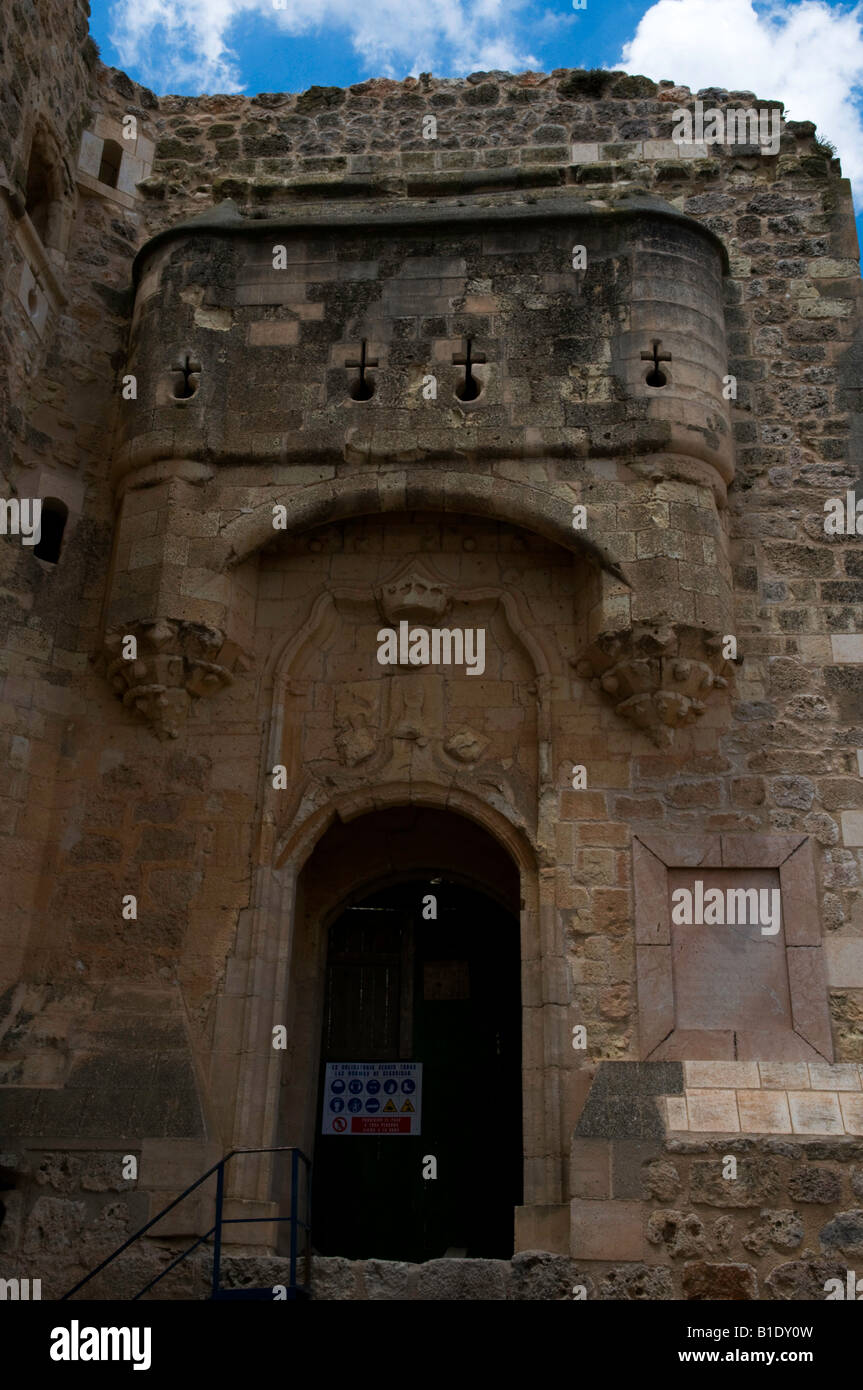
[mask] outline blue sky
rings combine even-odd
[[[792,118],[815,120],[820,134],[835,145],[853,185],[857,207],[863,209],[863,0],[855,6],[815,0],[754,5],[750,0],[585,0],[585,9],[575,10],[569,0],[291,0],[92,0],[91,31],[107,61],[160,93],[301,91],[313,84],[341,86],[373,76],[403,77],[426,70],[441,76],[460,76],[479,69],[550,70],[559,67],[615,67],[700,88],[708,86],[753,90],[762,98],[784,101]]]

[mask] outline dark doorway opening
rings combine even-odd
[[[333,922],[329,934],[313,1180],[313,1247],[321,1254],[418,1262],[450,1254],[504,1258],[512,1256],[514,1208],[522,1202],[520,943],[518,920],[491,897],[450,877],[419,878],[381,890],[353,903]],[[327,1062],[371,1062],[410,1061],[423,1063],[420,1135],[321,1135]],[[430,1157],[436,1160],[437,1178],[424,1177]],[[436,918],[430,917],[430,897],[436,902]]]

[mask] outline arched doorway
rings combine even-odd
[[[521,1201],[521,1071],[518,922],[488,896],[451,879],[437,877],[399,884],[374,893],[347,908],[330,927],[319,1084],[319,1114],[313,1186],[314,1245],[322,1253],[419,1261],[447,1254],[508,1257],[513,1253],[513,1210]],[[332,1107],[337,1108],[339,1131],[332,1132]],[[368,1064],[413,1063],[413,1069]],[[351,1080],[351,1069],[337,1063],[361,1063]]]
[[[298,917],[291,975],[293,1039],[283,1080],[282,1131],[284,1142],[296,1142],[300,1124],[313,1159],[313,1246],[321,1254],[420,1262],[448,1254],[509,1258],[514,1250],[514,1213],[523,1200],[521,948],[518,869],[497,841],[475,822],[447,810],[410,806],[389,808],[330,826],[307,863],[298,885]]]

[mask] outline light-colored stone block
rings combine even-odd
[[[791,1119],[786,1093],[781,1090],[738,1090],[737,1100],[741,1131],[747,1133],[791,1133]]]
[[[753,1061],[688,1061],[684,1063],[685,1088],[712,1088],[735,1089],[743,1087],[750,1088],[759,1088],[760,1080],[757,1063]]]
[[[667,1130],[671,1132],[678,1131],[687,1131],[689,1127],[688,1113],[685,1096],[670,1096],[664,1098],[665,1104]]]
[[[117,119],[100,113],[95,116],[93,123],[93,133],[102,140],[112,139],[118,142],[122,142],[123,130],[122,125]]]
[[[839,1100],[845,1131],[849,1134],[857,1136],[863,1136],[863,1093],[855,1094],[848,1092],[839,1093]]]
[[[712,1089],[686,1090],[686,1099],[690,1130],[694,1132],[738,1132],[740,1128],[735,1091]]]
[[[251,323],[249,333],[249,346],[262,346],[293,345],[298,342],[299,330],[299,323],[295,320],[290,321],[263,321]]]
[[[79,169],[93,176],[94,178],[98,176],[102,157],[103,141],[89,131],[84,131],[82,135],[78,163]]]
[[[863,663],[863,634],[839,634],[830,636],[832,652],[832,659],[835,664],[852,664]]]
[[[571,1203],[571,1253],[575,1259],[591,1259],[637,1261],[644,1259],[645,1243],[642,1227],[642,1204],[634,1201],[584,1201],[574,1198]]]
[[[678,147],[680,159],[702,159],[710,156],[710,152],[709,147],[704,144],[700,143],[687,144],[681,143]]]
[[[863,776],[863,749],[858,749],[857,753],[858,771],[859,775]]]
[[[809,1062],[811,1088],[817,1090],[856,1091],[861,1089],[858,1070],[856,1063],[845,1063]]]
[[[567,1205],[546,1205],[542,1206],[523,1206],[515,1208],[515,1251],[538,1250],[567,1255],[570,1248],[570,1213]]]
[[[572,1194],[582,1199],[607,1199],[610,1195],[610,1144],[605,1138],[575,1138],[572,1143],[570,1180]]]
[[[759,1062],[761,1087],[765,1089],[796,1090],[809,1089],[811,1084],[807,1064],[803,1062]]]
[[[788,1093],[788,1099],[791,1115],[793,1132],[801,1134],[838,1134],[844,1132],[842,1117],[836,1092],[816,1091],[793,1091]]]
[[[832,986],[838,986],[848,988],[863,988],[863,938],[833,938],[825,939],[824,948],[828,983]]]
[[[646,139],[643,143],[643,155],[646,160],[657,160],[676,159],[680,157],[680,147],[674,140]]]
[[[117,189],[132,196],[136,196],[136,185],[144,176],[144,166],[142,161],[127,151],[124,151],[116,185]]]
[[[841,811],[842,838],[845,847],[863,847],[863,811],[857,810]]]
[[[578,164],[597,163],[599,160],[599,143],[574,143],[571,148],[571,163]]]

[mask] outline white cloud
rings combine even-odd
[[[834,143],[842,160],[844,174],[852,180],[858,202],[863,198],[863,117],[860,102],[863,79],[863,34],[860,5],[844,11],[817,0],[802,0],[796,4],[777,4],[757,10],[746,0],[658,0],[644,14],[631,41],[624,45],[618,67],[658,79],[670,78],[693,89],[712,87],[754,91],[758,97],[784,101],[789,119],[815,121],[820,135]]]
[[[295,37],[327,30],[333,43],[348,43],[370,75],[402,76],[423,70],[463,73],[487,67],[519,71],[537,64],[520,39],[520,12],[530,0],[434,0],[285,0],[285,9],[276,8],[273,0],[131,0],[114,0],[111,36],[121,64],[160,91],[239,91],[245,89],[239,56],[231,49],[231,32],[235,22],[251,15],[270,28],[275,40],[279,32]]]

